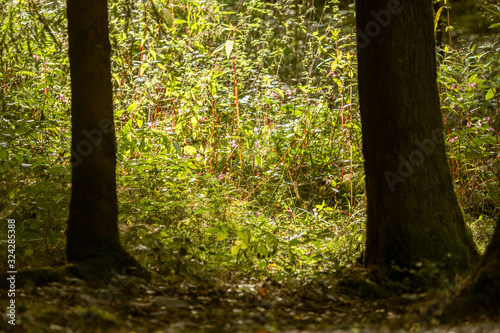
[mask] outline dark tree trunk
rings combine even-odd
[[[68,0],[67,8],[72,99],[71,113],[72,119],[72,193],[67,233],[67,258],[69,262],[80,262],[93,257],[123,254],[119,239],[117,221],[117,201],[115,172],[116,154],[110,62],[110,46],[108,31],[107,0]]]
[[[433,28],[432,1],[388,0],[357,0],[356,9],[358,44],[359,87],[366,180],[367,208],[367,241],[364,261],[366,265],[388,269],[392,262],[401,267],[409,267],[424,260],[445,263],[449,270],[463,270],[469,268],[470,259],[478,260],[478,252],[466,226],[454,190],[445,151],[442,123],[437,85],[435,44]]]

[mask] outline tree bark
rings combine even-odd
[[[364,265],[388,269],[393,263],[400,267],[410,267],[425,260],[444,263],[450,271],[468,270],[470,259],[477,260],[479,256],[471,235],[466,226],[455,194],[445,151],[443,129],[437,85],[435,43],[433,29],[432,0],[357,0],[356,5],[359,86],[367,201],[367,237]]]
[[[123,254],[119,239],[117,219],[118,214],[115,173],[116,155],[115,135],[113,117],[113,107],[110,56],[111,49],[108,34],[107,0],[68,0],[67,8],[72,99],[71,105],[72,125],[72,192],[67,232],[67,258],[69,262],[80,262],[93,257]]]

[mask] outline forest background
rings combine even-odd
[[[166,274],[246,276],[301,277],[322,276],[357,261],[365,244],[365,195],[356,70],[355,30],[352,5],[344,3],[312,4],[297,0],[272,3],[252,0],[241,2],[109,1],[115,117],[118,147],[118,190],[121,238],[126,249],[153,271]],[[18,220],[16,250],[18,267],[55,266],[65,263],[65,233],[70,195],[70,94],[65,1],[21,1],[1,4],[1,92],[0,185],[0,217]],[[436,5],[436,33],[438,37],[438,79],[451,171],[460,203],[480,249],[484,250],[491,236],[500,204],[498,135],[500,130],[498,37],[500,12],[499,4],[483,2],[479,4],[451,2],[451,6]]]

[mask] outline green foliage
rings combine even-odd
[[[500,123],[499,99],[500,95],[500,75],[497,70],[499,63],[498,57],[492,56],[495,45],[490,46],[486,45],[480,47],[481,52],[476,51],[476,45],[458,50],[453,50],[446,47],[443,51],[438,81],[441,93],[445,130],[448,134],[448,144],[452,174],[457,187],[459,198],[466,214],[473,222],[472,227],[485,227],[490,233],[492,229],[492,221],[482,224],[484,217],[492,218],[497,214],[500,203],[499,139]],[[485,244],[483,239],[479,244],[483,250]],[[483,230],[476,230],[477,235],[485,232]]]
[[[335,1],[315,9],[299,1],[282,0],[275,3],[254,0],[232,3],[157,0],[109,2],[115,118],[117,141],[117,174],[122,240],[133,254],[153,269],[166,273],[196,273],[201,267],[213,270],[246,270],[250,274],[302,274],[327,272],[356,259],[362,251],[365,231],[361,135],[356,77],[355,37],[347,23],[349,12],[339,13]],[[18,2],[1,7],[0,101],[1,105],[0,170],[1,216],[17,219],[21,264],[29,265],[37,261],[52,264],[64,261],[65,226],[69,196],[70,93],[64,3],[55,1]],[[469,49],[445,49],[438,73],[454,178],[465,210],[483,246],[486,241],[485,230],[499,205],[498,140],[498,61],[494,51]]]

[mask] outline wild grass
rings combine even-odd
[[[249,274],[300,275],[326,273],[357,259],[364,249],[365,209],[363,162],[356,74],[355,31],[346,23],[352,12],[339,13],[335,1],[315,9],[299,1],[282,0],[275,3],[253,0],[235,3],[184,1],[172,3],[153,1],[109,2],[117,155],[117,175],[122,239],[128,250],[154,271],[192,273],[201,268],[245,271]],[[2,33],[0,65],[1,112],[0,165],[1,217],[19,220],[17,244],[20,266],[64,263],[65,229],[70,192],[70,98],[65,15],[65,3],[55,1],[11,2],[0,8]],[[500,205],[498,135],[500,130],[498,61],[495,40],[488,46],[441,49],[438,78],[452,174],[468,222],[481,249],[488,243]]]

